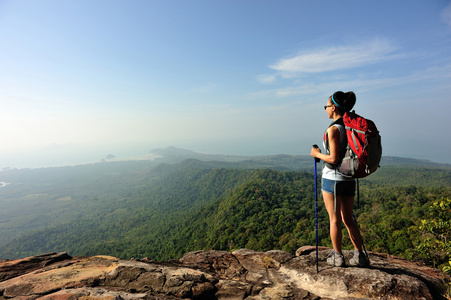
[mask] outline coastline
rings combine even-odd
[[[0,188],[4,187],[10,184],[11,183],[4,182],[0,182]]]

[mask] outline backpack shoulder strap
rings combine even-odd
[[[343,141],[344,149],[339,148],[339,157],[340,159],[338,164],[335,164],[325,163],[328,168],[333,169],[334,169],[341,163],[341,159],[344,157],[344,153],[346,150],[345,146],[347,145],[347,141],[345,144]],[[340,118],[334,121],[329,125],[328,129],[333,126],[336,125],[342,125],[343,127],[343,129],[345,129],[344,120],[343,122],[343,117],[340,117]],[[326,153],[330,153],[329,146],[328,136],[327,129],[324,135],[324,140],[326,151]],[[346,134],[344,136],[346,139]]]

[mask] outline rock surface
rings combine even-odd
[[[0,299],[159,299],[246,299],[250,300],[267,299],[441,299],[446,287],[444,274],[438,270],[426,267],[414,262],[375,253],[370,253],[371,264],[370,268],[340,268],[328,266],[325,261],[330,249],[320,247],[319,256],[319,272],[316,271],[316,254],[315,247],[301,247],[294,256],[284,251],[275,250],[266,252],[257,252],[243,249],[232,252],[220,251],[199,251],[187,253],[178,261],[155,263],[148,260],[122,260],[111,256],[72,257],[65,253],[53,253],[16,260],[0,262]],[[347,261],[352,253],[343,251]]]

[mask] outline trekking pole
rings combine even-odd
[[[318,265],[318,226],[317,207],[318,198],[317,187],[317,164],[320,160],[316,158],[314,158],[314,168],[315,188],[315,225],[316,245],[316,269],[317,273],[319,272]],[[315,148],[319,148],[316,144],[312,146]]]

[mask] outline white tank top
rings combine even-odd
[[[322,170],[322,178],[338,181],[350,181],[354,180],[354,179],[342,174],[337,170],[328,168],[324,163],[324,167]],[[339,124],[338,124],[331,125],[336,127],[339,129],[340,135],[339,140],[339,144],[341,144],[345,141],[345,137],[346,131],[343,125]],[[327,151],[325,141],[323,141],[323,147],[327,153]]]

